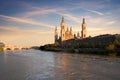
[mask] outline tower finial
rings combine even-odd
[[[81,37],[84,38],[86,37],[86,27],[85,18],[83,18],[82,29],[81,33]]]
[[[85,24],[85,18],[83,18],[83,24]]]
[[[62,22],[64,22],[64,17],[62,15]]]

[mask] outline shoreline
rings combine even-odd
[[[72,49],[68,48],[63,48],[65,49],[61,48],[54,48],[40,49],[39,47],[39,50],[46,51],[59,52],[68,52],[72,54],[89,54],[100,55],[111,56],[115,57],[113,56],[120,56],[120,49],[117,49],[113,51],[109,51],[104,49],[98,48],[82,48],[76,49],[70,48]]]
[[[107,34],[103,34],[105,35],[100,35],[93,37],[88,37],[80,39],[73,39],[57,42],[56,42],[52,44],[47,44],[39,47],[40,50],[50,51],[63,52],[80,53],[78,54],[85,53],[83,54],[87,53],[99,55],[109,55],[116,56],[120,56],[120,34],[113,34],[115,35]]]

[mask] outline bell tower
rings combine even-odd
[[[85,18],[83,18],[82,29],[81,33],[81,37],[84,38],[86,37],[86,27]]]
[[[58,41],[58,31],[56,26],[55,31],[55,43],[59,42]]]
[[[62,41],[66,40],[65,31],[66,26],[64,21],[64,17],[62,15],[61,27],[61,41]]]

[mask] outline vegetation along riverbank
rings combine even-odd
[[[86,53],[90,54],[105,55],[116,56],[120,56],[120,35],[118,34],[113,35],[107,34],[103,35],[101,35],[93,37],[89,37],[82,39],[81,39],[71,40],[73,39],[62,42],[64,43],[58,44],[60,43],[49,44],[42,46],[39,47],[40,50],[51,51],[55,51],[59,52],[60,51],[65,52],[78,53],[82,54],[80,53],[88,54]]]
[[[0,52],[3,51],[3,47],[5,46],[4,43],[0,42]]]

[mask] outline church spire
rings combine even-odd
[[[64,22],[64,17],[62,15],[62,22]]]
[[[61,27],[63,29],[65,29],[65,25],[64,18],[62,15]]]
[[[55,35],[58,35],[58,30],[56,25],[55,30]]]
[[[82,26],[81,37],[84,38],[86,37],[86,27],[85,18],[83,18]]]
[[[85,18],[83,18],[83,24],[85,24]]]
[[[61,41],[67,40],[66,39],[66,38],[65,34],[66,30],[65,31],[66,27],[64,20],[64,17],[62,15],[61,27]]]
[[[57,25],[55,28],[55,43],[59,42],[58,41],[58,34]]]

